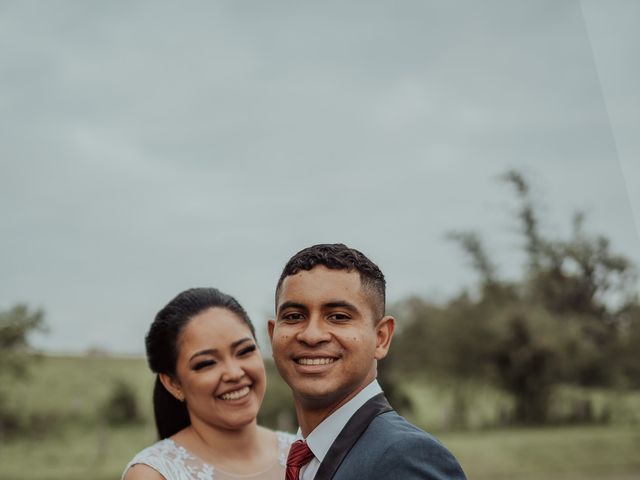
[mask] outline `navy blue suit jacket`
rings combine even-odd
[[[408,422],[390,407],[383,394],[379,394],[371,399],[358,410],[343,429],[327,454],[316,475],[314,480],[352,480],[357,479],[378,480],[465,480],[465,476],[457,460],[437,439]]]

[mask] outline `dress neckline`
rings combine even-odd
[[[280,455],[277,456],[273,462],[267,467],[256,473],[244,474],[233,473],[222,469],[206,461],[192,451],[170,438],[165,438],[164,441],[169,441],[174,448],[181,450],[201,462],[204,466],[227,476],[240,479],[260,476],[271,470],[280,464],[279,459]],[[274,432],[276,436],[277,448],[279,454],[281,454],[282,432],[278,431]]]

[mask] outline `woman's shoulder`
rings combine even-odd
[[[273,430],[267,427],[263,426],[258,426],[259,436],[262,442],[269,443],[273,442],[274,437],[276,438],[278,443],[279,447],[288,449],[291,444],[296,438],[296,436],[290,433],[283,431],[277,430]]]
[[[282,431],[275,431],[265,427],[260,426],[259,428],[262,436],[262,440],[265,444],[272,444],[274,437],[275,437],[277,445],[277,458],[278,462],[282,467],[286,466],[286,461],[290,447],[296,437],[289,433]]]
[[[296,437],[295,435],[287,432],[279,431],[274,431],[280,447],[288,449],[293,442],[295,441]]]
[[[128,467],[125,471],[122,478],[124,480],[167,480],[157,470],[145,464],[136,464]]]
[[[167,478],[171,478],[173,472],[185,465],[186,461],[191,459],[192,455],[185,449],[179,446],[170,439],[163,439],[137,453],[127,465],[122,476],[122,480],[132,480],[134,479],[147,480]],[[134,468],[138,466],[143,466],[143,468]],[[154,472],[158,474],[154,477]]]
[[[282,467],[286,467],[286,462],[289,450],[291,445],[296,438],[295,435],[286,432],[280,431],[274,431],[278,442],[278,462]]]
[[[145,448],[136,454],[130,463],[130,464],[141,463],[149,459],[162,458],[173,458],[180,453],[180,448],[171,439],[167,438],[155,443]]]

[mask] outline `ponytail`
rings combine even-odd
[[[153,401],[155,421],[159,439],[164,439],[173,435],[191,424],[187,409],[185,403],[178,400],[168,392],[157,375],[156,377],[153,394]]]

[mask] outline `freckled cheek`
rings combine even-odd
[[[274,337],[272,343],[272,357],[276,357],[281,356],[286,354],[287,350],[287,344],[289,341],[289,335],[279,335],[281,336]]]
[[[275,346],[279,346],[284,345],[289,342],[291,336],[287,335],[281,335],[279,336],[274,338],[273,345]]]

